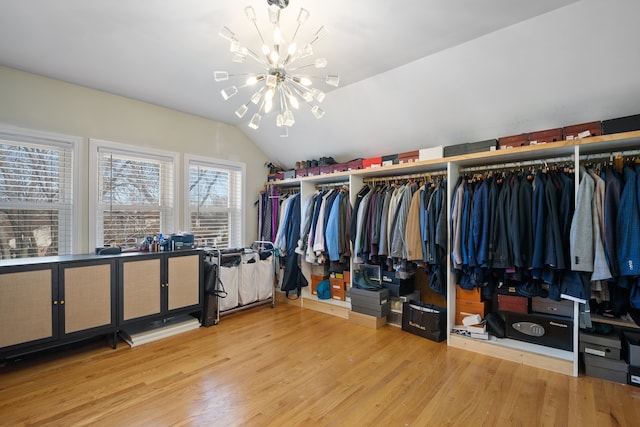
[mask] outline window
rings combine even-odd
[[[74,214],[74,191],[73,186],[75,170],[74,165],[78,156],[79,138],[18,129],[0,128],[0,259],[20,258],[72,254]]]
[[[93,201],[95,214],[90,223],[91,230],[95,230],[95,247],[101,247],[106,245],[128,247],[137,246],[144,237],[175,232],[174,222],[175,192],[175,169],[177,154],[147,149],[143,151],[138,148],[104,141],[91,140],[90,176],[93,181],[90,187],[97,189]]]
[[[216,245],[221,248],[239,247],[243,246],[244,237],[242,233],[244,220],[243,214],[244,186],[244,164],[199,158],[186,155],[185,160],[185,169],[186,173],[185,182],[188,187],[186,193],[188,197],[185,210],[189,223],[187,228],[193,233],[196,241],[205,246]]]

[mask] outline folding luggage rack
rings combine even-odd
[[[277,283],[277,263],[274,244],[269,241],[255,241],[248,248],[220,249],[216,247],[206,249],[205,262],[209,263],[210,268],[206,268],[205,304],[202,324],[206,326],[217,325],[222,315],[270,303],[272,308],[275,306],[275,287]]]

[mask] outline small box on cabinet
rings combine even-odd
[[[377,168],[382,166],[382,158],[383,157],[379,156],[378,157],[374,157],[365,159],[362,161],[362,168],[366,169],[367,168]]]

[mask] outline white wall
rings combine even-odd
[[[268,158],[237,128],[210,120],[118,96],[0,66],[0,123],[41,131],[72,135],[83,138],[84,150],[82,162],[83,174],[81,193],[82,215],[80,219],[83,236],[81,246],[75,253],[88,252],[88,137],[129,144],[240,162],[246,163],[245,246],[257,237],[257,210],[253,205],[266,178],[267,170],[264,165]],[[180,199],[178,207],[178,228],[184,225],[183,203]],[[183,189],[183,177],[181,173],[178,177],[178,188]]]

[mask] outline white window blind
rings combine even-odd
[[[174,187],[175,163],[174,158],[139,152],[121,150],[100,145],[97,150],[96,239],[96,246],[106,245],[127,247],[139,245],[143,237],[173,232]]]
[[[216,245],[221,248],[242,247],[242,227],[243,217],[242,213],[243,189],[243,168],[239,165],[230,165],[212,162],[188,160],[188,215],[190,232],[194,234],[196,241],[205,246]]]
[[[18,140],[0,139],[0,259],[17,258],[70,254],[72,250],[73,200],[73,162],[74,144],[40,138],[27,138],[39,142],[26,142]]]

